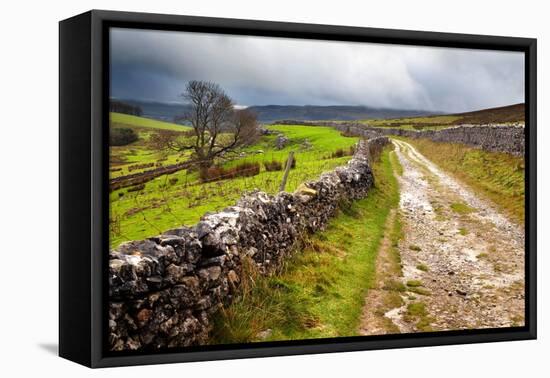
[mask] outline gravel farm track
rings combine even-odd
[[[400,273],[394,276],[400,283],[399,295],[401,299],[397,307],[387,308],[377,316],[373,315],[383,301],[384,266],[388,264],[388,240],[383,241],[377,263],[377,279],[373,288],[367,295],[364,313],[360,331],[364,335],[399,332],[404,333],[430,331],[509,327],[524,325],[525,299],[524,292],[524,230],[497,211],[495,207],[479,197],[473,191],[444,172],[422,155],[410,144],[401,140],[393,140],[397,157],[403,169],[402,175],[397,174],[400,190],[400,202],[396,214],[402,222],[402,236],[397,246],[400,256]]]

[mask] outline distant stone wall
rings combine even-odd
[[[353,157],[346,165],[324,174],[319,179],[303,185],[294,193],[282,192],[272,196],[259,191],[243,195],[237,204],[217,213],[205,215],[196,226],[175,229],[153,238],[125,243],[109,254],[109,345],[111,350],[152,350],[164,347],[178,347],[204,344],[208,341],[212,315],[238,295],[245,261],[254,265],[261,274],[267,274],[280,267],[284,259],[290,255],[303,235],[324,229],[341,202],[364,198],[375,182],[368,158],[389,142],[388,137],[378,137],[368,141],[360,141]]]
[[[277,124],[292,124],[326,126],[333,127],[343,132],[368,138],[385,135],[393,135],[411,138],[425,138],[437,142],[460,143],[477,148],[492,152],[502,152],[520,156],[524,155],[525,149],[525,130],[524,126],[518,125],[513,126],[507,125],[462,125],[439,130],[429,130],[421,131],[392,128],[370,127],[367,125],[356,122],[329,122],[325,121],[317,122],[286,120]]]
[[[486,126],[460,126],[437,130],[416,131],[412,130],[388,129],[384,129],[376,135],[394,135],[418,139],[419,138],[425,138],[436,142],[459,143],[491,152],[500,152],[523,156],[525,151],[525,131],[523,126],[506,126],[488,125]],[[375,135],[379,129],[369,128],[368,135]]]

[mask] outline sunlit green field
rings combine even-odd
[[[139,127],[153,129],[158,129],[178,131],[189,129],[189,127],[181,125],[165,122],[147,118],[124,114],[112,112],[110,114],[110,120],[112,125],[122,125],[126,127]]]
[[[143,171],[154,167],[139,167],[146,164],[154,164],[157,166],[174,164],[185,161],[189,155],[188,151],[184,153],[179,153],[175,151],[166,151],[160,152],[151,148],[149,144],[149,139],[151,135],[159,130],[184,131],[191,129],[187,126],[179,125],[135,116],[117,113],[110,113],[111,128],[130,128],[136,131],[140,139],[136,142],[126,146],[110,146],[110,177],[113,178]]]
[[[357,142],[357,138],[342,137],[337,130],[327,127],[299,126],[290,125],[280,126],[269,126],[269,129],[282,133],[290,140],[282,150],[275,149],[277,135],[264,135],[256,144],[242,149],[243,156],[223,165],[227,167],[244,162],[260,162],[261,168],[259,175],[205,183],[200,183],[197,172],[182,170],[169,175],[164,175],[146,183],[142,190],[132,191],[132,187],[119,189],[110,193],[110,244],[113,249],[122,242],[150,237],[172,228],[184,225],[194,225],[205,212],[220,210],[235,203],[245,191],[257,189],[271,193],[277,193],[284,171],[266,172],[263,162],[275,160],[282,162],[286,160],[290,151],[295,152],[296,167],[291,170],[285,190],[294,191],[302,182],[315,179],[322,173],[347,162],[351,156],[333,157],[332,153],[340,149],[345,150],[347,154]],[[126,162],[122,164],[111,161],[111,168],[124,167],[121,171],[111,172],[111,177],[128,174],[128,166],[139,163],[158,162],[165,165],[185,161],[188,156],[177,153],[160,153],[148,147],[147,140],[154,129],[146,126],[151,120],[140,120],[134,124],[124,123],[139,131],[140,140],[128,146],[111,148],[112,154],[118,158],[123,157]],[[123,117],[125,122],[133,122],[135,117]],[[118,116],[113,119],[113,127],[117,125],[114,120],[121,120]]]

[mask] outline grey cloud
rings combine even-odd
[[[439,110],[449,112],[465,111],[520,102],[524,102],[524,58],[523,53],[340,42],[206,34],[122,29],[112,29],[111,34],[111,94],[116,97],[165,101],[176,101],[187,80],[207,80],[219,83],[239,105],[263,105],[268,104],[359,105],[411,109]]]

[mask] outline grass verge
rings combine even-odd
[[[279,340],[321,338],[357,335],[365,296],[374,279],[377,251],[384,234],[386,219],[391,209],[396,207],[399,199],[398,186],[389,155],[390,149],[386,148],[382,153],[380,161],[374,164],[373,169],[377,184],[365,199],[357,201],[339,213],[329,224],[326,231],[314,235],[304,242],[305,247],[288,260],[281,273],[270,277],[257,277],[251,272],[253,284],[244,288],[242,295],[215,317],[212,344],[241,343],[245,342]]]

